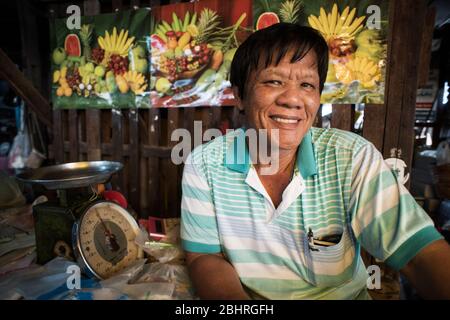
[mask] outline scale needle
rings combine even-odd
[[[109,246],[110,244],[110,249],[115,252],[116,250],[117,252],[120,248],[119,244],[117,243],[115,235],[107,228],[106,224],[99,214],[97,210],[97,208],[95,211],[97,216],[101,223],[104,230],[105,235],[107,238]]]

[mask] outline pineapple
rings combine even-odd
[[[281,19],[282,22],[293,23],[297,23],[299,16],[303,6],[303,2],[300,0],[286,0],[286,1],[282,3],[279,12]]]
[[[216,12],[207,8],[204,8],[201,13],[199,20],[197,24],[198,34],[194,39],[197,43],[204,43],[208,42],[209,38],[213,35],[216,29],[221,23],[220,19]]]
[[[91,49],[90,45],[93,29],[93,25],[89,24],[89,25],[84,24],[81,28],[80,33],[80,37],[83,47],[83,55],[86,59],[87,60],[91,59]]]

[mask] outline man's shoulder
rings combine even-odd
[[[370,142],[365,139],[357,134],[352,132],[334,128],[327,129],[323,128],[311,127],[312,140],[317,151],[321,151],[325,149],[333,148],[335,149],[349,151],[354,153],[361,149],[361,148],[370,144]]]

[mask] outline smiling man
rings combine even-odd
[[[291,24],[280,23],[254,33],[239,47],[232,62],[231,77],[238,108],[245,112],[246,127],[196,148],[187,158],[183,176],[182,221],[181,234],[191,278],[199,296],[210,299],[367,299],[366,282],[368,275],[360,255],[361,246],[378,259],[403,272],[423,297],[449,297],[450,248],[426,214],[397,180],[372,144],[352,133],[334,129],[312,128],[320,103],[320,95],[326,78],[328,62],[328,48],[323,38],[314,29]],[[250,150],[252,141],[244,138],[248,130],[267,130],[269,137],[278,137],[278,166],[276,172],[269,175],[261,173],[265,167]]]

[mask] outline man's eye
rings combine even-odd
[[[281,81],[277,80],[276,80],[270,79],[272,80],[268,80],[263,83],[274,85],[281,85]]]
[[[313,84],[309,83],[302,83],[301,86],[305,88],[315,89],[315,86]]]

